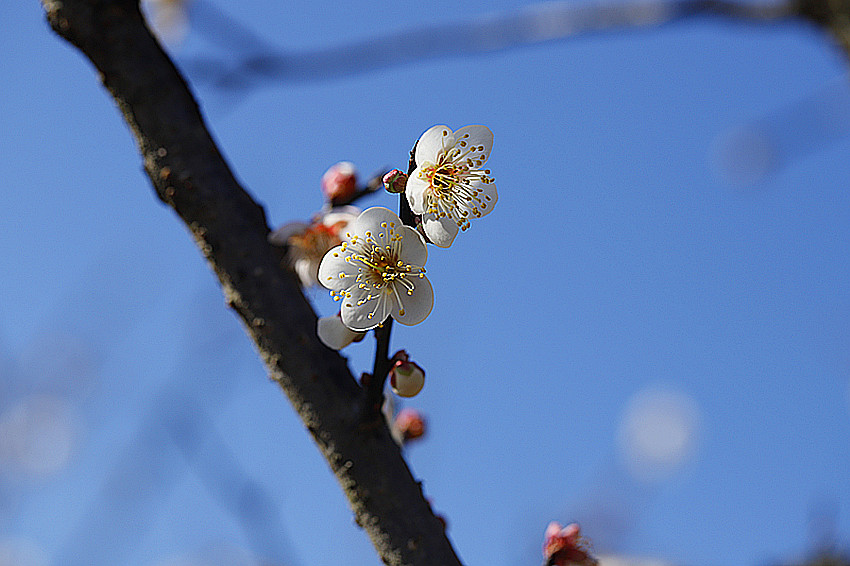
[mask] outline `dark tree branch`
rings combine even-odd
[[[361,392],[341,355],[321,345],[316,335],[316,315],[304,297],[293,274],[280,268],[278,254],[267,241],[269,230],[263,209],[240,187],[208,133],[197,106],[180,74],[148,31],[135,0],[42,0],[50,24],[57,33],[80,49],[93,63],[132,131],[157,195],[182,218],[220,281],[228,304],[238,313],[272,376],[286,393],[339,480],[353,508],[357,522],[367,531],[384,563],[395,565],[461,565],[419,486],[413,478],[379,413],[371,423],[363,423],[358,404]]]

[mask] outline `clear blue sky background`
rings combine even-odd
[[[580,520],[599,551],[656,557],[676,564],[752,566],[802,557],[811,549],[818,516],[845,549],[850,542],[850,216],[847,62],[819,31],[800,25],[761,27],[699,19],[649,31],[613,33],[471,57],[443,58],[321,82],[272,82],[236,98],[208,84],[193,85],[215,136],[240,180],[265,207],[273,225],[308,217],[321,206],[319,179],[328,166],[342,159],[354,161],[365,175],[389,165],[403,167],[418,135],[433,124],[488,124],[496,138],[489,165],[499,186],[499,206],[446,250],[432,248],[427,268],[437,296],[434,312],[422,325],[394,330],[393,346],[407,349],[428,373],[425,391],[411,402],[429,417],[428,438],[408,449],[409,460],[467,564],[539,564],[543,529],[549,520]],[[48,30],[37,1],[1,2],[0,176],[3,180],[0,249],[0,464],[0,547],[49,558],[52,564],[243,564],[232,554],[248,548],[294,565],[377,564],[369,540],[355,525],[337,484],[281,392],[270,382],[187,233],[170,211],[155,199],[126,126],[86,60]],[[523,2],[413,1],[280,3],[254,0],[225,6],[232,16],[280,48],[309,49],[521,7]],[[632,473],[618,440],[634,400],[659,389],[689,402],[690,447],[681,463],[648,480]],[[732,183],[717,156],[730,153],[754,168],[760,144],[733,142],[756,123],[779,164],[754,183]],[[181,63],[227,50],[195,28],[176,55]],[[370,367],[373,340],[346,349],[355,374]],[[262,520],[254,525],[233,513],[246,485]],[[58,463],[40,473],[13,461],[12,453]],[[34,445],[13,451],[11,431],[33,430]],[[317,309],[328,314],[334,307],[324,292],[314,291]],[[14,428],[25,413],[42,426]],[[387,194],[366,203],[396,206]],[[68,458],[54,454],[70,441]]]

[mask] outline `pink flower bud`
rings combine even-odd
[[[387,191],[391,193],[401,193],[405,192],[408,175],[397,169],[395,169],[385,174],[383,178],[383,183]]]
[[[390,371],[390,384],[393,392],[402,397],[412,397],[418,394],[423,388],[425,375],[423,369],[414,362],[398,360]]]
[[[581,537],[579,524],[573,523],[563,528],[558,522],[553,521],[548,526],[545,532],[545,538],[543,546],[543,553],[547,566],[593,566],[599,563],[589,554],[585,540]]]
[[[426,433],[426,423],[424,418],[420,412],[411,408],[403,408],[397,415],[394,422],[394,426],[399,433],[404,442],[420,438]]]
[[[342,202],[347,201],[353,196],[357,189],[357,178],[355,166],[350,162],[343,161],[331,166],[324,174],[321,180],[321,188],[323,193],[328,200],[332,202]]]

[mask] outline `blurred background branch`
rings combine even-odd
[[[383,68],[403,65],[429,59],[469,56],[582,37],[596,33],[610,33],[651,28],[701,17],[716,17],[757,25],[772,24],[806,17],[828,27],[839,15],[826,6],[816,9],[819,0],[810,0],[805,6],[799,2],[749,3],[720,0],[642,0],[627,2],[596,1],[587,3],[560,1],[541,3],[517,10],[445,24],[407,29],[359,41],[309,51],[293,52],[276,48],[222,12],[208,0],[198,0],[189,7],[199,29],[236,58],[190,58],[183,64],[193,80],[229,90],[244,90],[275,81],[288,82],[330,80]],[[837,5],[834,10],[845,10],[846,6]]]

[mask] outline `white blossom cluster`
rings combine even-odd
[[[426,241],[443,248],[449,247],[459,232],[468,229],[471,219],[488,215],[498,200],[497,190],[489,169],[483,169],[492,148],[494,134],[484,125],[465,126],[454,132],[446,126],[438,125],[427,130],[418,140],[414,154],[416,167],[407,180],[404,191],[411,210],[420,219],[419,230],[404,224],[398,215],[383,207],[368,208],[347,225],[341,244],[330,249],[321,260],[318,271],[318,280],[341,305],[339,316],[321,318],[318,329],[319,336],[327,346],[339,349],[362,337],[364,332],[378,327],[390,317],[403,325],[419,324],[431,313],[434,300],[433,289],[424,268],[428,255]]]

